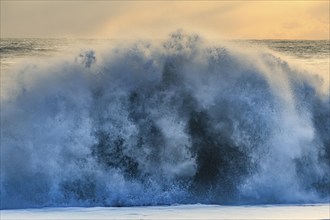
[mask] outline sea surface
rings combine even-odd
[[[330,41],[275,40],[231,40],[212,42],[197,35],[187,34],[179,31],[162,40],[142,40],[138,41],[83,39],[1,39],[1,215],[3,219],[18,218],[50,218],[62,215],[80,218],[85,215],[89,217],[126,219],[177,218],[244,219],[247,212],[255,219],[270,218],[280,219],[279,211],[287,219],[328,219],[330,172],[330,122],[329,81]],[[125,208],[94,208],[90,207],[127,207],[126,211],[120,214]],[[200,214],[192,215],[197,209]]]

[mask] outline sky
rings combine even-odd
[[[26,0],[1,0],[1,37],[42,38],[56,38],[60,37],[75,38],[96,38],[129,39],[144,38],[161,39],[166,37],[171,32],[180,29],[201,34],[210,38],[257,39],[329,39],[330,30],[329,26],[330,0],[307,0],[303,1],[291,0],[282,0],[272,1],[268,0],[250,1],[157,1],[104,1],[94,0],[76,1],[64,0],[59,1],[45,0],[32,1]]]

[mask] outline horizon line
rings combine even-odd
[[[94,37],[96,38],[88,37],[0,37],[0,40],[7,39],[51,39],[80,40],[138,40],[136,41],[143,40],[165,40],[168,38],[139,38],[135,39],[129,38],[106,38]],[[245,41],[254,40],[262,40],[281,41],[330,41],[330,37],[327,39],[316,39],[300,38],[296,39],[282,38],[206,38],[206,37],[203,39],[210,40],[235,40],[239,41],[241,40]]]

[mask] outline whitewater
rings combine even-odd
[[[265,204],[316,204],[312,206],[294,206],[295,214],[312,207],[320,209],[314,219],[327,218],[330,188],[330,161],[329,42],[302,42],[321,49],[318,65],[305,65],[303,61],[315,59],[303,53],[302,59],[293,59],[291,55],[248,42],[232,42],[227,41],[212,43],[197,35],[176,31],[163,41],[113,42],[78,51],[75,55],[62,52],[53,56],[33,57],[32,50],[25,47],[24,58],[10,67],[6,65],[13,60],[10,54],[23,47],[11,42],[1,42],[1,216],[10,219],[10,209],[24,209],[15,211],[14,219],[28,215],[30,208],[37,208],[33,218],[37,218],[43,207],[127,207],[128,212],[138,213],[137,218],[158,218],[172,212],[183,212],[183,218],[195,218],[186,214],[195,209],[204,209],[200,213],[209,213],[211,208],[219,212],[213,216],[225,216],[223,205],[228,208],[236,207],[236,218],[250,210],[257,216]],[[56,216],[57,208],[47,208],[45,213],[52,213]],[[76,208],[62,208],[63,213],[72,213]],[[150,206],[137,211],[130,206]],[[158,215],[152,215],[154,206],[160,210]],[[82,213],[89,212],[92,208],[80,208]],[[100,211],[108,211],[113,208],[94,208]],[[184,206],[188,204],[213,204],[214,206],[200,205]],[[150,214],[143,217],[141,210]]]

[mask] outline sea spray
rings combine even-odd
[[[139,42],[123,47],[118,47],[107,52],[89,51],[83,52],[70,60],[58,61],[41,66],[36,63],[11,74],[16,84],[1,101],[1,209],[52,206],[121,206],[204,203],[231,204],[324,202],[329,198],[330,120],[329,93],[318,92],[322,82],[319,77],[294,68],[284,60],[267,51],[241,50],[226,44],[210,45],[197,35],[190,35],[180,31],[173,33],[164,43]]]

